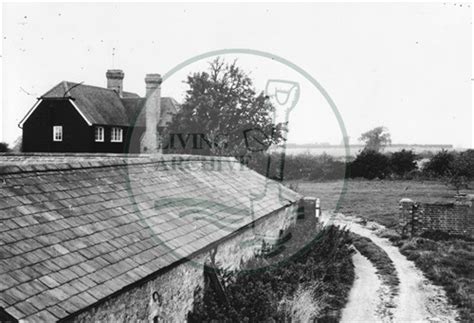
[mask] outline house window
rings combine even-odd
[[[57,142],[61,142],[63,138],[63,130],[62,126],[53,126],[53,141]]]
[[[111,130],[111,142],[122,142],[123,138],[123,129],[115,127],[114,126]]]
[[[95,130],[95,142],[104,142],[104,127],[96,127]]]

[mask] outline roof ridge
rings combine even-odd
[[[109,156],[114,159],[97,159],[73,161],[48,161],[26,164],[8,164],[2,165],[0,162],[0,175],[22,174],[31,173],[65,171],[82,169],[101,168],[121,166],[169,163],[173,164],[186,162],[209,161],[230,162],[234,163],[239,161],[235,157],[215,156],[193,155],[166,154],[155,156],[138,154],[131,157]],[[104,157],[102,154],[96,157]]]
[[[123,97],[119,99],[124,100],[132,100],[143,99],[147,99],[147,97]],[[164,99],[168,99],[176,102],[177,104],[177,101],[172,97],[167,96],[165,97],[162,96],[161,98],[162,100]]]
[[[69,84],[85,86],[99,89],[104,90],[111,91],[115,93],[117,93],[115,90],[104,87],[78,82],[64,80],[60,82],[55,86],[52,89],[56,87],[61,84],[64,84],[65,88],[68,89],[68,82]],[[137,93],[128,91],[123,91],[123,92],[136,95],[140,97],[141,98]],[[50,90],[45,93],[52,91]]]

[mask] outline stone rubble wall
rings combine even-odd
[[[123,292],[67,320],[69,322],[152,322],[151,312],[153,307],[152,295],[156,290],[162,297],[163,303],[159,310],[172,322],[186,322],[187,315],[193,308],[194,293],[198,287],[204,288],[204,263],[207,263],[210,257],[210,251],[206,251],[185,262],[137,286]],[[238,232],[230,238],[219,244],[215,256],[216,263],[225,268],[236,269],[259,252],[264,240],[268,242],[273,242],[287,229],[296,222],[298,205],[292,205],[260,220],[253,226]]]

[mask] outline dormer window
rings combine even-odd
[[[122,142],[123,140],[123,129],[117,127],[113,127],[111,130],[111,142]]]
[[[53,126],[53,141],[57,142],[61,142],[63,139],[63,130],[62,126]]]
[[[100,126],[95,128],[95,142],[104,142],[104,127],[103,127]]]

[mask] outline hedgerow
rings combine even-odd
[[[470,181],[474,180],[474,150],[467,150],[463,152],[441,151],[435,154],[419,169],[417,162],[422,158],[411,151],[403,150],[392,153],[384,153],[368,150],[363,150],[354,158],[346,162],[326,154],[314,155],[307,153],[283,156],[276,153],[258,153],[240,158],[242,162],[263,175],[273,179],[323,181],[347,178],[386,179],[431,179],[442,180],[449,184],[461,187]]]

